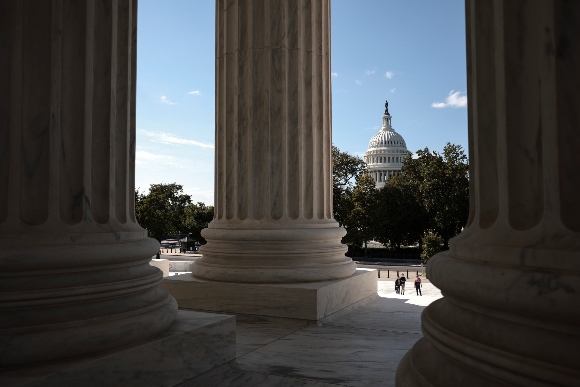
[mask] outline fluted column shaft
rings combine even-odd
[[[209,243],[202,248],[203,258],[194,268],[194,275],[209,279],[248,282],[299,282],[346,277],[354,273],[354,263],[344,257],[345,247],[339,243],[345,232],[332,217],[331,107],[330,102],[330,0],[275,1],[257,0],[217,0],[216,5],[216,156],[215,217],[203,234]],[[256,267],[264,268],[263,273],[254,272]]]
[[[485,1],[467,0],[466,4],[467,24],[470,170],[470,216],[464,232],[450,242],[450,252],[440,253],[429,261],[428,276],[446,297],[428,306],[421,317],[424,337],[403,359],[397,373],[397,385],[464,385],[477,386],[502,385],[534,386],[553,385],[577,385],[580,375],[577,361],[580,357],[580,259],[580,161],[578,157],[580,112],[580,3],[572,1]]]
[[[161,332],[171,324],[177,312],[175,300],[156,286],[163,280],[161,272],[147,263],[159,247],[135,221],[134,206],[136,24],[137,0],[85,1],[62,0],[34,1],[9,0],[0,2],[0,247],[0,366],[9,368],[93,353],[140,341]]]

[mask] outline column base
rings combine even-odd
[[[236,228],[226,227],[215,220],[201,233],[208,243],[200,247],[201,258],[197,260],[190,270],[198,278],[210,281],[265,284],[278,283],[299,283],[327,281],[348,278],[355,273],[356,265],[351,258],[345,256],[347,247],[340,242],[346,231],[331,219],[321,224],[314,223],[308,227],[303,224],[292,225],[282,222],[278,224],[267,224],[268,228],[262,229],[240,227]]]
[[[428,275],[432,283],[441,289],[445,297],[430,304],[422,313],[421,322],[424,337],[407,354],[397,370],[397,386],[493,386],[497,385],[530,386],[558,385],[563,386],[576,386],[580,377],[576,359],[580,357],[580,336],[578,332],[577,310],[573,307],[578,304],[578,277],[575,272],[552,272],[531,267],[499,265],[458,258],[449,251],[437,254],[429,260]],[[555,251],[552,256],[558,257]]]
[[[21,386],[111,386],[115,385],[154,386],[173,386],[235,358],[235,316],[212,314],[183,310],[178,312],[177,318],[168,330],[160,335],[137,344],[121,348],[117,350],[66,361],[4,371],[0,373],[0,385]]]
[[[180,308],[219,312],[236,313],[311,320],[317,321],[327,317],[364,299],[377,293],[377,275],[376,270],[362,270],[358,269],[352,276],[343,279],[319,282],[280,284],[255,284],[224,282],[216,282],[199,279],[190,274],[183,274],[164,279],[160,287],[168,291],[177,301]]]
[[[433,347],[427,339],[421,338],[413,347],[402,359],[397,368],[395,381],[397,387],[423,387],[446,386],[458,386],[487,387],[502,384],[484,377],[454,363],[445,357]]]

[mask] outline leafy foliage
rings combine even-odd
[[[213,219],[214,213],[214,206],[206,206],[203,202],[199,202],[196,204],[190,204],[185,209],[185,226],[188,233],[196,240],[203,244],[207,243],[201,235],[201,230],[208,227],[209,222]]]
[[[439,235],[431,230],[430,230],[425,233],[422,239],[422,245],[423,249],[421,254],[421,258],[426,262],[434,255],[441,251],[442,239]]]
[[[378,191],[375,187],[376,185],[374,180],[369,174],[363,174],[358,177],[357,182],[352,194],[352,209],[349,215],[347,233],[350,233],[350,238],[364,242],[366,256],[366,250],[367,242],[373,240],[376,234],[377,220],[376,213],[376,207]]]
[[[332,149],[333,171],[333,209],[334,217],[340,225],[348,229],[347,225],[350,214],[353,209],[353,205],[352,196],[354,187],[359,178],[366,170],[366,166],[363,160],[358,157],[353,156],[345,152],[341,152],[337,147],[333,146]]]
[[[384,188],[379,191],[377,209],[379,219],[377,231],[376,240],[385,245],[389,245],[393,248],[399,250],[402,245],[412,245],[419,241],[424,231],[428,226],[428,217],[427,212],[423,207],[416,196],[412,186],[406,183],[405,179],[400,175],[395,175],[388,180]]]
[[[404,161],[401,177],[415,194],[416,198],[426,211],[432,227],[443,239],[444,249],[448,249],[449,240],[460,232],[462,226],[466,223],[469,209],[469,187],[467,158],[461,146],[447,143],[442,154],[431,152],[426,148],[417,152],[418,157],[414,159],[409,157]]]
[[[187,229],[185,222],[185,209],[191,202],[191,197],[183,193],[183,189],[182,185],[174,183],[172,184],[151,184],[148,194],[142,194],[136,191],[136,197],[135,210],[138,223],[148,231],[150,237],[154,238],[160,241],[167,235],[184,233]]]
[[[168,235],[189,234],[200,243],[205,244],[205,240],[201,235],[201,230],[207,227],[209,223],[213,218],[214,212],[214,206],[207,206],[203,203],[192,204],[190,196],[183,193],[183,187],[178,184],[151,184],[148,195],[135,190],[135,206],[136,216],[139,224],[148,231],[149,236],[160,241]]]
[[[340,186],[344,188],[348,187],[352,188],[357,179],[364,173],[366,172],[366,163],[359,157],[353,156],[345,152],[341,152],[336,146],[332,146],[333,172],[333,184]]]
[[[426,148],[417,152],[417,158],[406,157],[401,173],[390,178],[383,189],[376,191],[373,179],[367,175],[364,161],[333,146],[333,195],[335,219],[348,231],[342,242],[350,246],[360,246],[371,240],[376,240],[397,250],[403,245],[412,245],[418,242],[421,249],[425,231],[431,229],[442,238],[444,249],[448,248],[449,239],[458,234],[467,220],[469,204],[468,192],[469,182],[467,158],[461,146],[447,143],[441,155]]]

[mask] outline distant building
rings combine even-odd
[[[394,130],[391,124],[391,116],[388,110],[388,102],[385,102],[385,111],[382,117],[382,128],[370,141],[368,149],[365,153],[364,160],[370,174],[375,180],[377,188],[382,188],[390,177],[400,172],[404,158],[408,156],[408,151],[403,137]]]

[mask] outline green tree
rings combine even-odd
[[[206,244],[206,240],[201,235],[201,230],[208,227],[209,222],[213,219],[214,213],[214,206],[206,206],[203,202],[199,202],[196,204],[190,204],[185,209],[185,226],[188,234],[191,234],[193,238],[202,244]]]
[[[353,156],[346,152],[341,152],[336,146],[332,146],[333,174],[333,183],[342,187],[353,186],[357,179],[366,172],[366,163],[359,157]]]
[[[434,255],[441,251],[442,239],[438,234],[431,230],[430,230],[425,233],[422,239],[422,243],[423,249],[421,253],[421,257],[425,263]]]
[[[369,174],[363,174],[358,177],[357,184],[353,190],[352,195],[352,199],[353,207],[350,213],[345,227],[347,231],[347,237],[352,240],[357,241],[362,241],[365,249],[365,257],[367,254],[367,242],[373,240],[377,233],[377,207],[378,191],[374,180]]]
[[[418,157],[414,159],[410,157],[406,158],[402,170],[401,177],[414,193],[418,201],[425,209],[431,222],[431,226],[443,239],[444,249],[448,249],[449,240],[460,232],[461,228],[467,221],[469,205],[469,187],[467,158],[461,146],[447,143],[442,154],[437,153],[426,148],[417,152]]]
[[[353,209],[352,195],[355,185],[359,178],[366,170],[366,165],[362,159],[351,155],[346,152],[341,152],[337,147],[333,146],[332,149],[333,171],[333,213],[335,218],[340,225],[344,227],[348,223],[348,218]]]
[[[172,184],[151,184],[148,194],[142,194],[136,191],[136,197],[135,210],[138,223],[148,231],[149,236],[159,241],[167,235],[184,233],[187,229],[185,223],[185,209],[191,202],[190,196],[183,193],[183,189],[182,185],[174,183]]]
[[[413,187],[408,184],[401,175],[395,175],[389,179],[383,188],[378,192],[377,209],[378,224],[376,240],[384,244],[388,244],[392,247],[399,249],[402,244],[408,245],[412,245],[418,242],[421,246],[421,238],[425,229],[428,227],[428,219],[427,212],[418,200],[413,190]]]

